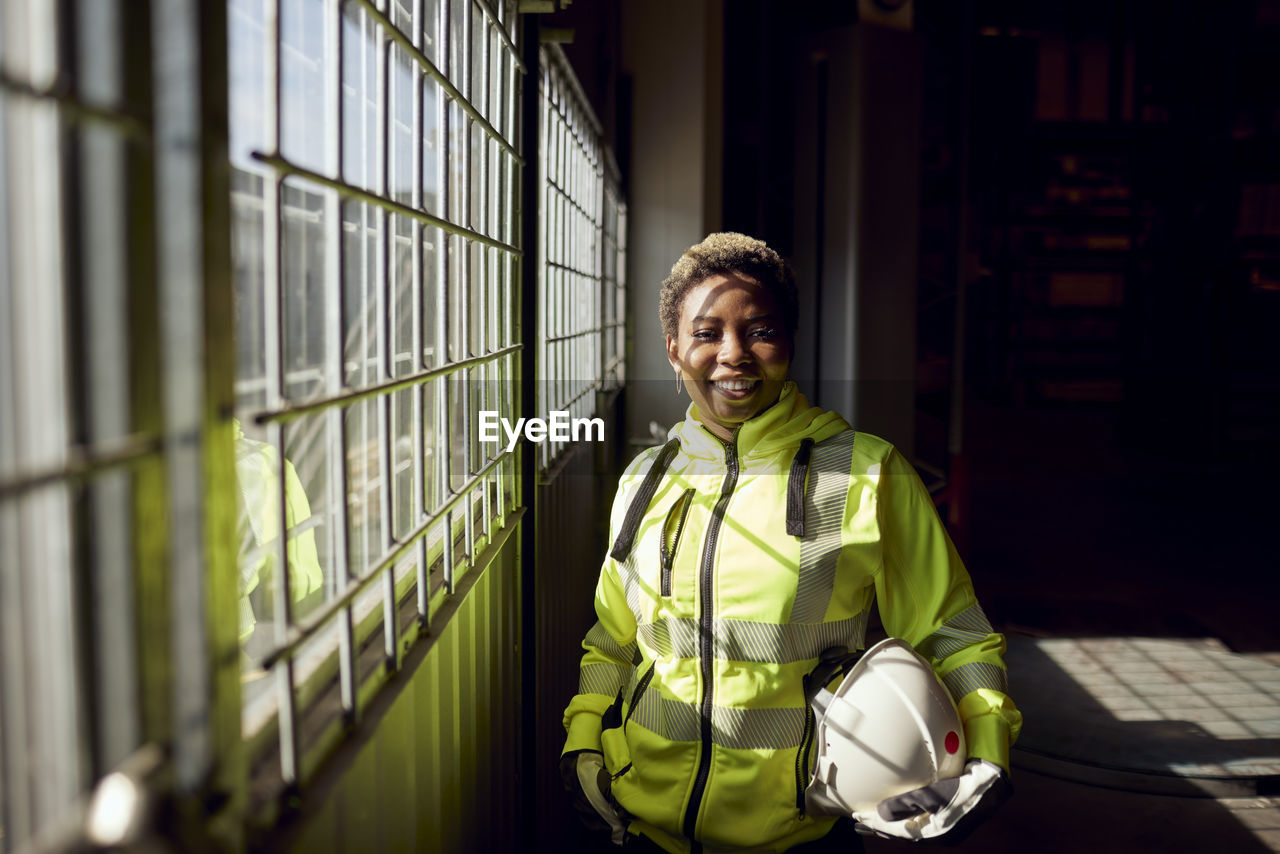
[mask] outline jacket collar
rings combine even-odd
[[[794,448],[804,437],[820,442],[849,428],[848,423],[838,414],[810,405],[793,381],[787,381],[776,403],[737,427],[733,434],[739,458],[769,455],[783,448]],[[680,439],[681,449],[688,457],[723,461],[726,443],[707,430],[695,404],[690,403],[684,420],[669,430],[669,437]]]

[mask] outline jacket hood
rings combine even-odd
[[[820,442],[850,428],[849,424],[839,414],[811,405],[793,381],[787,381],[776,403],[735,428],[734,435],[739,457],[766,456],[780,449],[796,446],[804,437]],[[695,404],[691,403],[686,412],[685,419],[670,429],[668,438],[679,438],[682,451],[690,457],[717,460],[723,459],[725,443],[708,430]]]

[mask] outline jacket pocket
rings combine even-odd
[[[623,689],[620,689],[616,699],[602,716],[601,742],[607,768],[611,776],[615,780],[628,772],[632,766],[631,752],[626,737],[626,725],[634,714],[654,675],[655,663],[651,663],[635,684],[625,716],[622,713]]]
[[[661,596],[668,597],[672,595],[672,570],[680,539],[695,492],[694,488],[689,488],[674,502],[669,510],[659,539],[661,576]]]
[[[614,702],[606,709],[601,718],[601,745],[606,769],[613,776],[618,776],[630,767],[630,753],[626,742],[622,709],[623,703],[623,689],[620,688]]]

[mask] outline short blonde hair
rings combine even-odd
[[[659,298],[659,315],[664,334],[675,338],[677,334],[682,303],[688,291],[698,284],[717,274],[734,274],[753,280],[769,291],[782,314],[782,321],[789,340],[794,340],[798,317],[798,297],[794,275],[782,257],[762,241],[739,232],[711,233],[702,241],[686,250],[676,262],[662,285]]]

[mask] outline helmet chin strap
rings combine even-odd
[[[826,649],[821,653],[818,664],[803,680],[806,701],[812,705],[821,690],[838,675],[846,675],[862,656],[864,650],[849,652],[846,646],[834,646]],[[819,713],[816,707],[814,713]]]

